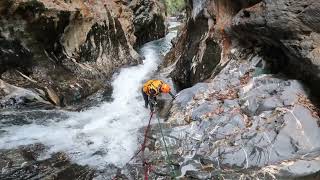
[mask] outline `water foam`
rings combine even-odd
[[[49,147],[47,155],[60,151],[65,152],[76,162],[80,164],[93,166],[99,168],[103,168],[106,164],[111,163],[122,167],[133,155],[139,146],[137,139],[139,129],[147,124],[149,113],[147,109],[143,108],[144,103],[141,94],[141,83],[153,74],[161,60],[160,59],[161,45],[167,49],[176,32],[167,35],[164,39],[152,42],[147,44],[142,48],[141,53],[145,58],[143,64],[136,66],[122,69],[118,75],[116,75],[112,84],[114,88],[113,94],[114,102],[105,103],[99,106],[83,112],[78,113],[72,112],[67,112],[69,118],[59,121],[51,121],[45,124],[36,124],[36,123],[20,126],[8,126],[1,129],[7,132],[0,136],[0,149],[6,149],[14,148],[20,145],[24,145],[36,143],[41,143]]]
[[[204,9],[204,6],[206,2],[206,0],[194,0],[192,1],[193,5],[192,14],[193,19],[195,19],[201,11],[202,10]]]

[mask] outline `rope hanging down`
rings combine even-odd
[[[144,136],[144,141],[141,148],[142,155],[142,159],[144,170],[144,179],[147,180],[148,180],[148,178],[150,170],[150,166],[146,161],[144,157],[144,153],[147,141],[147,136],[150,129],[151,121],[154,113],[152,110],[151,113],[147,128],[146,128]]]
[[[149,174],[151,170],[151,166],[146,160],[144,156],[144,152],[146,147],[147,139],[148,137],[147,136],[150,130],[151,126],[151,121],[153,117],[154,113],[154,111],[151,111],[149,121],[144,134],[144,140],[138,152],[129,160],[127,164],[135,158],[141,151],[142,156],[142,160],[144,169],[144,180],[148,180]],[[158,124],[160,128],[162,139],[162,140],[164,143],[164,145],[166,153],[167,158],[166,159],[169,167],[171,168],[172,161],[171,161],[168,149],[164,136],[160,121],[159,116],[157,116],[158,122]],[[171,177],[176,177],[174,170],[174,167],[173,170],[171,174]],[[112,179],[116,180],[117,176]]]
[[[149,113],[151,114],[150,117],[148,125],[145,131],[144,137],[144,141],[142,145],[141,146],[141,147],[137,152],[126,164],[127,164],[132,161],[136,156],[137,158],[137,156],[141,151],[145,149],[146,139],[147,134],[150,128],[152,118],[154,113],[153,112]]]
[[[142,158],[144,170],[144,180],[148,180],[149,173],[151,168],[151,165],[147,163],[144,157],[144,153],[147,141],[147,135],[150,129],[152,117],[153,117],[154,113],[155,112],[151,111],[149,120],[148,125],[146,128],[144,135],[144,139],[143,144],[142,144],[140,149],[137,152],[126,164],[130,163],[135,157],[137,157],[140,152],[142,153]],[[112,179],[115,180],[117,179],[117,175]]]
[[[171,160],[167,144],[166,145],[165,137],[163,133],[162,127],[161,125],[159,116],[157,116],[158,123],[160,130],[161,134],[165,149],[167,158],[167,164],[170,168],[171,170],[171,165],[173,164]],[[173,166],[171,174],[172,179],[173,178],[177,177],[176,176],[175,171]]]

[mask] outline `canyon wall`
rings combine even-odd
[[[120,67],[139,64],[142,59],[133,46],[164,36],[165,31],[164,16],[159,14],[163,7],[156,1],[148,2],[107,0],[103,1],[93,0],[74,0],[70,1],[58,0],[53,1],[45,0],[5,0],[0,2],[0,67],[1,85],[0,94],[2,98],[0,106],[11,106],[15,104],[36,103],[41,99],[41,103],[63,106],[75,104],[98,91],[105,91],[105,94],[110,94],[111,88],[109,81],[112,76]],[[149,36],[145,36],[145,29],[149,32]],[[150,30],[151,24],[156,29]]]

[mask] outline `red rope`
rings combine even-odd
[[[149,113],[151,114],[150,117],[147,128],[146,128],[144,136],[144,141],[142,145],[141,151],[145,151],[144,150],[146,146],[147,139],[147,135],[150,129],[150,126],[151,122],[154,112]]]
[[[147,136],[150,129],[151,121],[154,114],[153,110],[152,112],[151,110],[150,116],[149,123],[148,121],[148,126],[147,126],[145,131],[143,144],[142,144],[140,149],[139,150],[128,162],[128,163],[134,159],[141,151],[142,153],[142,158],[144,170],[144,179],[147,180],[148,180],[148,177],[151,169],[151,165],[146,162],[144,156],[144,151],[146,146],[147,140]],[[117,176],[116,176],[112,179],[115,180],[117,179]]]
[[[142,145],[141,152],[142,150],[142,157],[144,169],[144,179],[147,180],[148,180],[149,170],[150,170],[150,166],[146,161],[144,157],[144,153],[147,141],[147,136],[150,129],[150,127],[151,121],[154,113],[152,110],[150,117],[148,125],[145,131],[144,137],[144,141]]]
[[[151,165],[147,163],[145,163],[144,177],[145,180],[148,180],[148,177],[151,169]]]

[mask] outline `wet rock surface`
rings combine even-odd
[[[319,65],[320,61],[319,56],[319,45],[320,39],[319,28],[320,26],[318,16],[320,9],[320,3],[315,0],[311,0],[295,2],[290,0],[282,0],[280,1],[263,1],[251,7],[243,9],[232,19],[230,27],[226,27],[226,30],[231,36],[236,38],[246,45],[251,44],[255,46],[263,45],[264,52],[264,56],[272,58],[267,59],[275,71],[282,71],[294,78],[303,80],[309,84],[315,92],[319,90]],[[318,96],[318,92],[313,94]]]
[[[189,87],[210,77],[214,70],[216,66],[219,62],[221,57],[221,49],[217,41],[213,38],[212,33],[210,30],[215,18],[215,17],[209,14],[206,9],[201,9],[204,8],[205,1],[195,1],[191,6],[186,9],[188,18],[184,27],[180,31],[180,33],[176,40],[174,47],[166,56],[164,62],[165,65],[169,65],[174,63],[176,68],[172,71],[170,75],[175,83],[177,84],[179,90]]]
[[[257,61],[262,59],[259,55],[243,58],[244,51],[234,50],[233,58],[223,70],[213,79],[205,83],[200,83],[190,88],[181,91],[172,106],[169,117],[166,123],[162,125],[164,136],[171,156],[172,166],[168,165],[166,161],[159,162],[159,158],[164,160],[166,153],[158,124],[153,127],[148,154],[148,158],[155,169],[161,169],[161,174],[156,170],[151,172],[151,177],[156,178],[162,177],[168,179],[174,171],[176,176],[189,179],[209,179],[216,178],[239,179],[240,177],[250,179],[260,178],[277,179],[309,178],[316,177],[320,169],[319,158],[319,151],[320,145],[318,141],[320,134],[319,119],[319,110],[313,106],[309,98],[309,92],[302,83],[296,80],[291,80],[284,77],[261,73],[260,69],[256,67]]]
[[[234,46],[240,46],[245,48],[256,47],[263,49],[261,53],[267,61],[267,65],[272,73],[282,72],[294,79],[300,79],[307,83],[311,88],[314,96],[318,96],[319,54],[319,42],[318,19],[314,16],[318,16],[319,4],[316,0],[308,0],[297,3],[291,0],[271,1],[265,1],[257,0],[253,1],[241,0],[209,0],[207,1],[189,1],[187,5],[187,15],[188,19],[185,27],[177,38],[175,47],[166,57],[166,64],[175,63],[177,68],[173,71],[171,75],[174,80],[182,89],[189,87],[210,77],[210,75],[215,75],[224,67],[226,62],[229,60],[228,56]]]
[[[39,154],[45,150],[44,146],[40,144],[34,144],[36,145],[25,146],[12,150],[0,151],[0,165],[1,171],[0,178],[4,180],[23,179],[77,179],[88,180],[93,178],[94,174],[94,170],[90,169],[89,167],[76,165],[71,163],[66,155],[62,153],[53,154],[51,158],[44,160],[39,160]]]
[[[156,0],[135,0],[131,1],[129,6],[132,10],[134,14],[134,18],[135,36],[137,37],[136,46],[140,46],[145,43],[154,40],[161,38],[165,36],[166,32],[165,19],[166,21],[165,7],[162,1]]]
[[[175,42],[174,49],[167,55],[165,64],[174,66],[171,76],[181,89],[177,97],[170,106],[169,113],[161,111],[161,117],[166,117],[165,121],[151,125],[151,131],[146,135],[147,141],[143,157],[147,162],[149,179],[319,179],[320,165],[320,111],[312,98],[318,84],[318,10],[318,2],[313,0],[297,2],[289,0],[270,1],[222,0],[188,1],[187,8],[188,21]],[[27,13],[21,27],[11,23],[9,36],[1,25],[0,47],[1,67],[0,95],[4,97],[0,103],[4,107],[36,102],[58,104],[72,101],[58,98],[63,91],[54,84],[47,85],[46,80],[40,77],[50,74],[46,69],[58,64],[53,71],[71,77],[67,82],[73,82],[71,96],[81,99],[85,85],[71,78],[76,75],[88,82],[87,86],[92,87],[92,79],[97,79],[100,84],[114,69],[106,64],[118,67],[128,63],[138,63],[133,51],[129,50],[135,41],[132,35],[132,25],[122,19],[132,15],[122,8],[109,8],[113,4],[95,4],[107,15],[100,21],[95,21],[96,16],[85,16],[85,9],[77,10],[67,13],[55,5],[46,1],[32,1],[36,4],[13,5],[4,0],[0,5],[0,13],[18,15],[28,9],[35,13]],[[93,170],[89,167],[72,164],[64,153],[53,154],[50,158],[41,156],[46,149],[42,144],[36,144],[15,149],[0,151],[0,179],[140,179],[146,175],[141,153],[121,168],[109,164],[102,170]],[[56,11],[60,12],[56,27],[60,32],[67,27],[69,34],[64,34],[57,44],[56,37],[45,40],[46,44],[41,50],[51,49],[53,54],[38,54],[33,50],[40,48],[29,45],[34,41],[22,38],[21,43],[9,38],[12,33],[24,37],[19,31],[31,33],[24,26],[28,27],[34,21],[54,23],[50,19],[40,20],[42,16]],[[45,124],[42,118],[59,122],[67,117],[55,113],[26,111],[17,112],[12,111],[0,114],[1,124],[8,126],[27,124]],[[137,17],[135,20],[140,28],[149,23],[150,17],[145,15],[150,9],[144,11],[137,6],[132,6]],[[114,64],[109,59],[122,52],[123,64]],[[82,39],[73,38],[72,34],[82,34],[84,31],[89,35]],[[148,34],[145,39],[138,36],[138,43],[157,36]],[[50,32],[52,29],[42,29],[35,26],[36,32]],[[144,129],[140,129],[140,143],[144,141]],[[29,64],[24,67],[15,55]],[[32,61],[50,56],[50,63],[44,60]],[[44,41],[43,33],[37,35],[38,40]],[[50,77],[54,80],[63,78],[57,75]],[[16,95],[16,92],[24,92],[23,97]],[[8,6],[19,7],[12,9],[2,8]],[[114,1],[119,3],[125,7],[124,1]],[[104,47],[113,51],[101,51]],[[315,86],[307,85],[312,80]],[[78,18],[88,20],[83,23]],[[134,58],[124,60],[124,56]],[[119,21],[112,14],[117,14]],[[5,47],[2,40],[7,41]],[[7,20],[1,19],[0,24]],[[296,79],[309,80],[304,82]],[[27,88],[34,87],[35,91]],[[3,129],[0,134],[7,132]],[[149,3],[154,1],[142,1]],[[106,32],[102,29],[111,30]]]
[[[310,16],[318,13],[318,2],[313,0],[296,2],[288,0],[275,1],[217,0],[207,1],[188,1],[187,14],[188,20],[185,28],[181,30],[174,47],[166,57],[165,63],[176,66],[170,75],[183,90],[179,92],[179,96],[174,102],[164,131],[171,153],[182,157],[175,169],[182,178],[208,179],[212,178],[241,179],[317,179],[319,170],[319,144],[317,140],[319,136],[319,110],[317,106],[319,94],[318,90],[319,60],[316,56],[319,39],[318,20]],[[222,54],[218,57],[210,54],[210,62],[217,61],[213,68],[205,64],[204,68],[210,69],[209,78],[196,78],[194,82],[192,71],[200,51],[194,50],[203,47],[200,42],[205,36],[214,39],[216,45],[208,48]],[[190,28],[190,22],[194,22],[196,29]],[[205,159],[209,169],[200,160]],[[161,134],[157,133],[156,137],[161,138]],[[189,58],[183,57],[189,52]],[[206,82],[196,84],[198,80]],[[190,36],[194,33],[198,36]],[[187,47],[191,49],[186,52]]]
[[[45,97],[45,92],[38,90],[39,91],[34,91],[26,89],[11,85],[7,83],[0,79],[0,83],[1,95],[3,97],[0,101],[0,107],[4,109],[7,108],[17,108],[21,107],[38,108],[36,107],[45,108],[54,108],[54,107],[49,101],[43,100],[47,97]]]

